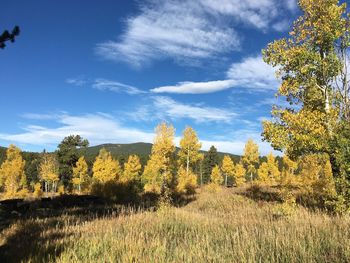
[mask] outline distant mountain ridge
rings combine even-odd
[[[153,143],[136,142],[138,143],[122,144],[116,144],[108,143],[94,146],[90,146],[84,149],[81,149],[83,156],[89,156],[93,157],[98,155],[100,149],[104,148],[109,151],[110,151],[113,156],[121,156],[119,155],[126,156],[136,154],[140,156],[147,156],[151,154],[152,147]],[[0,164],[4,160],[7,148],[0,146]],[[240,157],[239,155],[229,154],[235,161],[238,161]],[[218,152],[220,158],[229,153]],[[179,150],[178,146],[176,150]],[[204,153],[207,151],[201,151]]]
[[[152,145],[153,144],[149,143],[137,142],[138,143],[122,144],[114,144],[110,143],[93,146],[90,146],[85,149],[82,149],[83,154],[92,155],[97,155],[102,148],[104,148],[110,152],[114,155],[129,155],[133,154],[142,155],[148,155],[151,153]]]

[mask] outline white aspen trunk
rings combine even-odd
[[[325,112],[328,114],[330,110],[330,108],[329,95],[326,87],[325,90]]]
[[[225,185],[227,188],[227,174],[225,174]]]

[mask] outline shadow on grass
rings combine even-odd
[[[64,248],[68,246],[70,241],[69,237],[73,235],[69,227],[86,222],[106,217],[116,217],[122,214],[135,213],[147,210],[152,211],[156,210],[159,195],[153,194],[143,194],[143,195],[133,199],[120,200],[118,205],[115,201],[109,200],[101,197],[89,195],[66,195],[50,198],[43,198],[39,200],[25,201],[22,199],[7,200],[0,202],[0,262],[26,262],[30,260],[37,262],[47,262],[54,259],[60,255]],[[173,202],[174,206],[183,206],[194,200],[194,195],[190,196],[173,196]]]
[[[53,258],[59,255],[63,250],[64,245],[61,241],[58,245],[56,240],[62,240],[70,236],[72,233],[64,232],[58,232],[50,231],[50,229],[55,229],[59,223],[59,218],[48,218],[48,220],[42,221],[18,221],[14,227],[8,230],[10,232],[6,237],[6,241],[0,248],[0,262],[27,262],[35,254],[35,262],[47,262],[49,258]]]
[[[82,195],[64,195],[59,197],[49,198],[42,198],[41,200],[29,201],[25,201],[21,199],[8,200],[0,202],[1,207],[0,222],[0,262],[26,262],[30,259],[35,259],[34,261],[45,262],[60,255],[68,238],[72,235],[69,231],[67,227],[105,217],[115,217],[124,214],[133,213],[150,208],[153,203],[149,202],[150,207],[146,208],[146,206],[139,203],[124,205],[113,203],[105,199],[96,196]]]
[[[242,195],[251,199],[255,201],[276,202],[281,202],[283,201],[280,194],[280,190],[278,188],[267,186],[262,186],[257,184],[253,184],[245,188],[240,191],[236,191],[237,194]]]

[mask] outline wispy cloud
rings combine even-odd
[[[153,104],[156,110],[160,115],[163,115],[172,119],[191,119],[197,122],[223,122],[230,123],[237,114],[229,110],[219,108],[200,105],[187,104],[178,102],[168,97],[160,96],[155,96],[153,99]]]
[[[141,11],[139,15],[128,19],[126,31],[119,41],[108,41],[97,45],[97,53],[108,59],[115,60],[121,60],[139,66],[152,60],[169,57],[179,60],[196,59],[211,57],[219,53],[239,48],[240,43],[239,38],[234,30],[228,26],[224,27],[219,23],[211,20],[201,4],[197,1],[178,1],[171,0],[167,1],[147,1],[140,6]]]
[[[136,129],[123,126],[117,120],[110,116],[105,114],[89,114],[77,116],[66,114],[60,115],[54,120],[58,127],[52,128],[34,125],[29,125],[24,128],[25,132],[16,134],[0,134],[0,139],[12,142],[33,145],[39,145],[43,146],[52,145],[56,146],[65,136],[72,134],[78,134],[88,139],[94,145],[108,142],[123,143],[139,142],[142,141],[148,142],[152,141],[153,136],[153,132],[146,132]]]
[[[23,145],[24,147],[27,145],[38,146],[53,150],[64,137],[73,134],[78,134],[89,140],[91,145],[96,145],[106,143],[123,143],[146,142],[152,143],[154,138],[154,131],[144,131],[140,129],[126,126],[109,114],[97,113],[92,114],[76,115],[65,114],[59,115],[53,121],[54,128],[45,126],[41,126],[29,124],[23,128],[23,131],[15,134],[8,134],[0,133],[0,140]],[[233,140],[202,138],[201,140],[203,147],[201,149],[208,150],[212,144],[217,147],[219,151],[237,154],[242,154],[246,140],[251,137],[258,143],[262,154],[267,154],[272,148],[266,143],[261,142],[261,138],[258,132],[251,130],[237,130],[232,135]],[[219,138],[227,137],[227,134],[220,134],[219,130],[214,137]],[[178,144],[181,137],[176,137],[174,141]],[[180,136],[181,131],[177,132]],[[201,137],[200,131],[198,136]]]
[[[87,81],[86,78],[82,76],[78,76],[80,77],[70,78],[66,79],[66,83],[71,85],[78,86],[83,86],[88,83],[88,79]]]
[[[106,59],[126,62],[136,66],[140,66],[153,60],[171,58],[180,61],[196,60],[206,58],[215,57],[219,54],[230,51],[239,50],[241,43],[241,37],[236,33],[237,24],[244,24],[256,29],[266,31],[272,29],[271,25],[283,19],[283,14],[292,8],[292,0],[221,0],[219,4],[216,0],[187,0],[183,1],[169,0],[156,1],[149,0],[140,5],[140,14],[126,19],[126,29],[119,39],[99,43],[96,48],[97,53]]]
[[[131,95],[142,94],[147,92],[133,86],[127,85],[120,82],[115,81],[111,80],[103,79],[96,79],[92,85],[93,88],[95,89],[102,90],[106,90],[120,93],[124,93],[123,92]]]
[[[278,86],[278,81],[275,74],[275,69],[264,62],[261,56],[257,56],[255,57],[248,57],[237,63],[233,63],[227,72],[227,77],[235,82],[237,86],[246,88],[268,90],[275,90]]]
[[[279,21],[272,25],[272,26],[276,31],[280,32],[287,31],[291,26],[291,24],[289,20],[281,20],[283,21]]]
[[[140,89],[136,87],[122,83],[118,81],[102,78],[97,78],[93,80],[88,80],[87,78],[83,77],[79,77],[75,78],[70,78],[66,80],[66,83],[76,86],[90,86],[94,89],[100,90],[103,91],[110,91],[118,93],[125,93],[131,95],[135,95],[147,93],[147,92]]]
[[[218,15],[225,15],[233,17],[240,22],[250,25],[259,29],[268,29],[269,23],[273,20],[278,16],[279,12],[278,8],[282,6],[278,1],[272,0],[243,0],[239,1],[235,0],[221,0],[219,5],[216,0],[201,0],[200,2],[210,11],[215,13]]]
[[[261,56],[257,56],[255,57],[248,57],[239,62],[232,64],[226,73],[227,79],[225,80],[219,80],[204,82],[181,82],[171,86],[162,86],[151,89],[151,92],[156,93],[168,93],[191,94],[198,94],[211,93],[235,87],[257,90],[276,90],[279,83],[275,75],[275,69],[264,62]]]
[[[197,123],[230,123],[235,120],[238,116],[238,114],[229,109],[214,107],[207,106],[202,103],[185,103],[177,101],[169,97],[163,96],[151,96],[147,101],[137,108],[130,112],[125,113],[129,119],[136,121],[151,121],[170,120],[174,121],[181,120],[191,120]]]
[[[297,0],[284,0],[284,3],[288,9],[292,12],[294,12],[298,9],[298,5]]]
[[[33,113],[26,113],[19,115],[23,118],[33,120],[51,120],[58,119],[56,118],[60,115],[56,114],[49,114]],[[62,112],[61,115],[63,114]]]

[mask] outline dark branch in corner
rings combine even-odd
[[[0,48],[3,49],[6,47],[5,42],[8,41],[15,42],[15,37],[16,37],[20,34],[20,30],[19,26],[15,26],[12,31],[11,33],[7,30],[4,31],[0,36]]]

